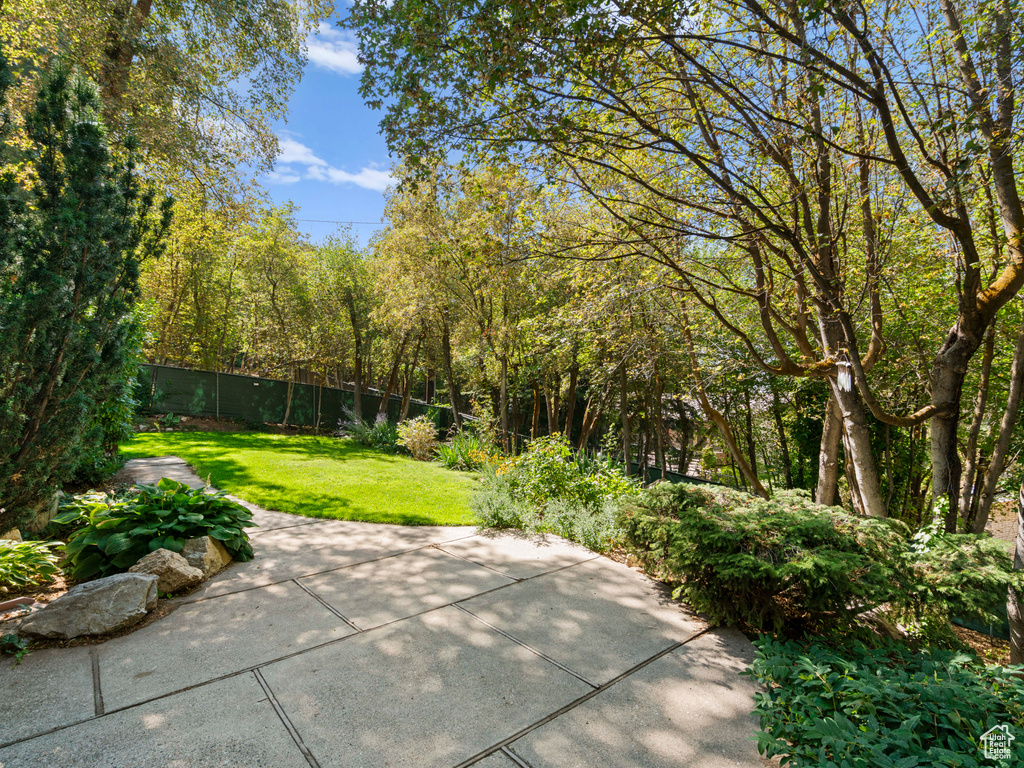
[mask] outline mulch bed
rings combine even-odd
[[[954,625],[954,630],[960,640],[970,646],[973,651],[990,665],[1008,665],[1010,661],[1010,647],[1008,641],[966,628]]]

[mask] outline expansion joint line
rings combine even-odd
[[[583,704],[611,687],[665,656],[709,632],[713,628],[709,627],[700,631],[683,641],[674,643],[667,648],[642,661],[636,665],[618,676],[576,699],[552,713],[529,725],[487,749],[458,764],[454,768],[468,768],[477,762],[496,752],[502,751],[504,754],[507,747],[524,736]]]
[[[363,630],[322,598],[304,585],[297,579],[290,580],[301,589],[316,600],[330,612],[357,632],[362,632]]]
[[[497,750],[506,756],[520,768],[533,768],[532,766],[506,746],[504,746]]]
[[[465,613],[494,631],[539,657],[550,663],[594,689],[600,688],[597,684],[591,682],[576,672],[560,663],[546,654],[483,619],[462,606],[456,603],[452,606]]]
[[[94,703],[94,712],[96,717],[104,716],[104,705],[102,693],[100,673],[100,668],[98,652],[94,646],[89,649],[93,685]]]
[[[288,717],[259,669],[254,669],[253,673],[281,721],[311,768],[322,768],[315,757],[305,744],[297,730]]]

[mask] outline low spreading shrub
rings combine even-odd
[[[766,688],[756,695],[756,715],[760,717],[759,750],[768,758],[781,757],[782,765],[798,768],[906,768],[944,766],[966,768],[1019,765],[1024,758],[1024,683],[1019,676],[1023,668],[987,667],[973,656],[935,648],[913,651],[901,644],[887,643],[879,649],[856,643],[840,648],[820,642],[805,644],[762,637],[756,642],[757,654],[748,673]],[[1007,725],[1013,738],[1009,760],[985,759],[979,738],[993,727]]]
[[[60,524],[81,525],[70,536],[66,547],[67,559],[66,567],[73,578],[79,579],[125,571],[146,554],[162,547],[179,553],[188,539],[206,536],[219,540],[235,560],[246,561],[252,559],[253,551],[244,528],[254,526],[251,513],[239,504],[226,498],[224,493],[209,494],[164,477],[154,486],[137,486],[120,496],[94,492],[72,497],[62,503],[62,511],[53,522]]]
[[[399,449],[399,436],[396,426],[388,420],[384,414],[378,414],[376,418],[372,424],[359,418],[350,409],[345,409],[345,419],[339,421],[339,427],[334,436],[347,437],[364,446],[387,453],[397,453]]]
[[[0,593],[12,588],[20,588],[43,583],[50,581],[59,569],[62,556],[63,543],[55,541],[45,542],[0,540]]]
[[[484,467],[481,483],[471,502],[482,526],[498,528],[515,528],[533,532],[548,532],[579,542],[596,551],[603,551],[615,545],[619,534],[617,522],[619,506],[624,500],[633,498],[639,491],[639,484],[626,477],[615,464],[601,459],[577,458],[563,435],[533,440],[524,454],[506,461],[496,468]]]
[[[717,623],[746,625],[755,629],[793,634],[859,629],[867,615],[885,622],[903,624],[910,633],[925,639],[954,642],[949,619],[952,614],[991,623],[1011,584],[1021,586],[1022,577],[999,544],[985,536],[937,533],[913,537],[904,523],[860,517],[813,503],[804,491],[778,491],[770,501],[729,489],[660,484],[623,511],[620,520],[627,548],[638,557],[647,572],[678,585],[675,594]]]
[[[436,425],[428,416],[420,416],[413,419],[406,420],[399,424],[397,430],[398,438],[397,443],[407,449],[414,459],[422,461],[431,460],[438,445]]]

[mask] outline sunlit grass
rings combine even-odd
[[[120,448],[126,458],[177,455],[189,463],[199,475],[216,487],[265,508],[314,517],[416,525],[448,525],[471,524],[474,518],[467,501],[476,476],[446,470],[432,463],[416,461],[408,457],[388,455],[336,438],[280,435],[260,433],[178,432],[170,433],[143,433]]]

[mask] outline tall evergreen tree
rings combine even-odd
[[[28,146],[15,146],[12,117],[6,109],[0,117],[0,531],[26,520],[75,469],[84,436],[103,400],[119,391],[138,336],[131,310],[138,298],[139,261],[156,253],[170,216],[169,201],[154,211],[154,193],[140,189],[132,161],[115,159],[107,140],[95,87],[60,68],[43,80],[34,105],[25,118]],[[0,55],[0,101],[4,102],[13,82],[7,62]],[[132,146],[127,146],[123,156],[131,158]]]

